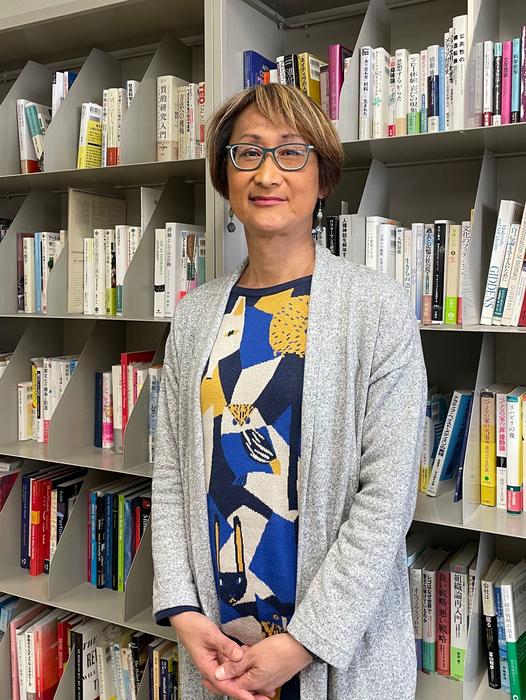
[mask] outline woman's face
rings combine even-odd
[[[301,170],[288,172],[280,169],[274,161],[271,154],[267,154],[259,168],[254,171],[239,171],[228,157],[227,174],[230,204],[235,214],[244,225],[249,235],[286,234],[293,231],[297,234],[302,229],[310,235],[312,228],[312,216],[319,193],[319,179],[318,158],[316,152],[311,152],[305,167]],[[230,140],[231,144],[243,142],[256,144],[263,147],[272,147],[286,143],[308,143],[301,135],[293,133],[293,129],[275,125],[262,116],[255,106],[251,105],[240,114],[235,123]]]

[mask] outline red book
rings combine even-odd
[[[33,576],[38,575],[43,572],[42,539],[42,514],[43,500],[41,492],[41,487],[42,479],[36,478],[31,479],[31,504],[30,527],[30,560],[29,573]]]
[[[119,155],[118,150],[119,152],[119,147],[107,147],[107,166],[113,166],[118,165]]]
[[[133,554],[135,555],[139,547],[141,536],[141,507],[139,503],[135,507],[135,512],[134,516],[135,520],[134,525],[134,531]]]
[[[526,326],[526,292],[523,297],[521,311],[520,313],[518,325],[524,327]]]
[[[450,563],[451,557],[449,557],[441,567],[437,573],[437,594],[436,641],[436,670],[440,675],[449,676],[450,668]]]
[[[344,77],[344,59],[352,56],[352,50],[340,44],[330,44],[328,51],[328,61],[329,69],[328,76],[329,98],[329,116],[331,120],[337,120],[339,117],[339,103],[340,93]]]
[[[83,619],[82,616],[72,612],[70,615],[58,621],[57,628],[57,652],[58,674],[59,680],[63,673],[65,665],[69,657],[68,634],[69,630]]]
[[[57,628],[57,616],[65,614],[59,610],[54,610],[36,624],[34,641],[35,643],[35,666],[36,696],[37,700],[53,700],[58,685]]]
[[[501,104],[501,124],[507,124],[511,123],[511,101],[512,79],[512,40],[502,42],[502,81]]]
[[[127,379],[128,375],[127,369],[129,364],[133,362],[149,363],[152,362],[155,352],[154,350],[149,350],[147,351],[143,351],[127,352],[121,353],[121,370],[122,392],[122,431],[124,437],[124,433],[128,419],[128,391],[132,391],[132,387],[128,387]]]
[[[18,656],[16,630],[30,622],[32,618],[37,616],[45,609],[45,605],[41,604],[37,604],[13,618],[9,623],[10,633],[11,676],[12,695],[11,696],[12,700],[20,700],[18,660]]]

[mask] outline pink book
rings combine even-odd
[[[17,650],[16,630],[30,621],[31,619],[44,610],[45,605],[39,604],[33,606],[12,619],[9,624],[10,626],[10,643],[11,665],[11,674],[12,700],[20,700],[18,663]]]
[[[112,385],[112,374],[110,370],[103,373],[103,385],[102,392],[103,396],[102,419],[102,448],[113,448],[114,444],[113,410]]]
[[[437,592],[438,598],[437,602],[436,633],[436,670],[440,675],[449,676],[450,670],[450,565],[451,557],[449,557],[440,568],[437,574]]]
[[[503,41],[502,48],[502,75],[501,120],[501,124],[507,124],[511,123],[511,97],[512,75],[512,41]]]
[[[520,92],[521,96],[520,105],[520,121],[522,122],[526,121],[526,26],[521,27],[521,65],[520,78],[521,88]]]
[[[328,76],[329,95],[329,118],[336,121],[339,117],[339,98],[344,76],[344,62],[345,58],[352,56],[352,50],[340,44],[330,44],[328,51],[329,77]]]

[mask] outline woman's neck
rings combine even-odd
[[[291,235],[268,237],[252,237],[247,233],[248,263],[238,281],[238,285],[250,288],[262,288],[276,285],[312,274],[314,269],[315,253],[314,243],[309,231],[308,235],[303,234],[291,239]]]

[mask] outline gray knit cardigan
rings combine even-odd
[[[426,377],[419,334],[407,296],[399,284],[381,274],[343,260],[317,246],[310,298],[302,406],[301,457],[299,468],[299,526],[296,610],[287,630],[317,657],[300,675],[302,700],[374,700],[385,698],[408,700],[415,695],[416,665],[404,539],[414,513],[426,394]],[[241,274],[242,267],[197,289],[178,303],[167,342],[158,413],[152,501],[152,544],[154,568],[153,612],[180,606],[197,606],[217,624],[219,617],[209,540],[200,400],[200,381],[223,316],[230,290]],[[183,648],[179,651],[183,700],[199,700],[214,697],[202,687],[200,676]]]

